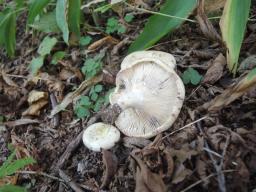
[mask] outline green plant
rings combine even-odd
[[[198,71],[197,71],[194,69],[190,67],[188,69],[184,71],[182,75],[182,79],[184,83],[185,84],[186,84],[190,83],[194,85],[198,85],[200,82],[202,78],[202,75],[199,74]]]
[[[242,0],[244,1],[236,0],[227,0],[225,6],[221,20],[220,24],[222,35],[223,41],[225,42],[227,49],[227,62],[229,70],[234,74],[236,73],[238,65],[238,62],[240,50],[244,36],[246,25],[249,15],[251,0]]]
[[[90,58],[86,59],[86,62],[85,60],[84,65],[81,70],[82,70],[82,73],[86,76],[86,80],[87,79],[94,76],[100,71],[101,71],[102,67],[102,62],[101,60],[104,56],[104,54],[99,54],[94,57],[95,58]]]
[[[125,21],[129,23],[130,22],[134,19],[134,15],[132,14],[126,14],[126,16],[124,18]]]
[[[43,65],[45,56],[49,54],[51,54],[50,53],[52,49],[55,45],[57,43],[57,39],[54,37],[52,37],[46,36],[41,43],[37,51],[37,53],[40,55],[37,57],[32,59],[32,60],[29,67],[33,75],[35,75]]]
[[[80,38],[79,45],[84,46],[85,46],[89,45],[92,40],[93,39],[89,36],[84,36]]]
[[[21,169],[30,164],[32,164],[36,162],[32,157],[28,157],[20,159],[14,160],[16,153],[16,151],[14,150],[0,168],[0,179],[5,178],[3,177],[9,176],[13,174],[20,169]],[[0,187],[0,192],[25,192],[26,190],[26,189],[22,187],[16,186],[9,184],[5,185]]]
[[[81,97],[76,104],[74,108],[75,108],[75,113],[78,118],[89,117],[91,113],[91,111],[98,112],[101,108],[103,105],[107,105],[109,102],[109,94],[114,90],[112,89],[108,90],[105,95],[102,94],[103,90],[103,86],[99,84],[92,87],[91,88],[89,92],[89,96],[81,96]]]
[[[131,45],[129,48],[128,52],[130,53],[136,51],[146,49],[153,45],[163,37],[181,25],[195,8],[197,4],[197,0],[188,0],[190,1],[184,0],[167,0],[161,8],[159,13],[154,13],[154,15],[150,17],[143,30],[143,31],[139,36]]]
[[[124,33],[126,30],[125,26],[120,23],[119,22],[115,17],[112,17],[108,19],[107,22],[106,33],[111,34],[117,32],[119,34]]]
[[[57,0],[54,8],[52,5],[48,10],[48,5],[50,4],[50,0],[33,0],[27,1],[17,0],[6,3],[0,2],[0,3],[3,8],[0,12],[0,45],[6,49],[7,53],[10,57],[14,56],[15,52],[16,38],[16,21],[19,14],[25,11],[28,11],[27,26],[47,33],[52,32],[57,32],[61,31],[64,40],[68,45],[69,41],[69,36],[72,32],[76,37],[77,41],[79,41],[80,35],[81,11],[81,0]],[[41,61],[43,59],[37,59]]]

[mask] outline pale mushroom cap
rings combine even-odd
[[[160,62],[167,67],[167,70],[176,68],[176,61],[174,57],[170,54],[165,52],[159,51],[138,51],[134,52],[125,57],[122,63],[121,64],[121,70],[127,69],[127,68],[131,67],[139,62],[144,61],[152,61],[154,60]]]
[[[154,136],[170,127],[176,119],[182,106],[185,95],[185,91],[183,83],[174,70],[166,70],[166,67],[154,61],[141,61],[126,69],[121,70],[117,75],[116,82],[116,89],[110,96],[110,102],[112,105],[116,104],[120,106],[123,110],[116,120],[115,124],[125,135],[133,137],[141,137],[148,138]]]
[[[84,131],[82,140],[83,140],[84,145],[91,150],[99,152],[102,149],[108,149],[112,148],[115,144],[115,143],[119,141],[120,137],[120,133],[118,129],[115,127],[111,125],[102,123],[96,123],[91,125]]]

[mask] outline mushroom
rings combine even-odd
[[[140,52],[135,52],[127,56],[121,64],[121,69],[117,75],[116,80],[116,87],[114,91],[110,96],[110,101],[111,105],[118,105],[122,110],[115,122],[116,126],[127,136],[149,138],[154,136],[170,127],[176,119],[179,113],[183,103],[185,95],[185,89],[182,81],[174,70],[176,64],[174,57],[170,54],[158,51],[138,51]]]
[[[145,61],[153,61],[161,65],[165,65],[167,71],[168,70],[174,70],[176,66],[176,61],[174,57],[170,54],[165,52],[159,51],[137,51],[125,57],[122,63],[121,64],[121,70],[127,69],[127,68],[131,67],[139,62]]]
[[[100,149],[108,149],[112,148],[115,144],[115,143],[119,141],[120,137],[120,133],[118,129],[115,127],[111,125],[102,123],[100,122],[101,123],[96,123],[91,125],[84,131],[82,140],[83,140],[84,145],[91,150],[98,152],[102,150]]]

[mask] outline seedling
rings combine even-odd
[[[79,43],[80,46],[86,46],[90,44],[92,40],[93,39],[89,36],[84,36],[80,38]]]
[[[125,32],[126,30],[125,26],[118,22],[118,20],[114,17],[112,17],[108,19],[107,24],[106,33],[111,34],[117,32],[119,34],[121,34]]]
[[[99,54],[94,57],[95,58],[90,58],[86,59],[86,62],[85,60],[84,65],[81,70],[82,70],[82,72],[86,77],[87,79],[94,76],[100,71],[101,71],[102,67],[102,63],[101,60],[104,56],[104,54]]]
[[[199,74],[198,71],[197,71],[194,69],[189,67],[187,70],[186,69],[182,75],[182,79],[184,83],[185,84],[186,84],[190,83],[194,85],[198,85],[200,82],[202,78],[202,75]]]

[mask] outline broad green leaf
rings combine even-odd
[[[6,9],[3,14],[0,15],[1,20],[0,21],[0,44],[4,45],[5,49],[6,49],[7,53],[10,57],[13,57],[15,52],[16,38],[16,16],[15,12],[11,9]]]
[[[2,178],[6,176],[14,174],[17,170],[21,169],[30,164],[35,163],[35,160],[33,158],[29,157],[26,158],[20,159],[19,159],[12,162],[7,163],[9,164],[5,164],[5,165],[0,167],[0,178]]]
[[[57,39],[54,37],[50,38],[52,37],[46,36],[40,44],[37,52],[42,56],[44,56],[50,53],[52,49],[55,45],[57,43]]]
[[[90,44],[90,43],[92,39],[90,36],[83,36],[85,37],[81,37],[79,41],[79,43],[81,46],[85,46],[89,44]]]
[[[92,101],[96,101],[97,100],[99,95],[95,92],[94,91],[91,95],[91,99]]]
[[[197,4],[197,0],[167,0],[160,10],[160,13],[166,14],[174,17],[172,18],[161,15],[155,15],[151,16],[146,24],[144,29],[143,31],[136,40],[132,44],[129,48],[128,52],[130,53],[135,51],[142,50],[146,49],[153,45],[158,41],[164,36],[181,25],[184,21],[190,14],[193,11]]]
[[[199,84],[202,78],[202,76],[194,69],[189,67],[182,75],[182,79],[185,85],[186,84],[190,83],[194,85],[195,85]]]
[[[66,0],[57,0],[56,7],[56,19],[58,27],[60,28],[63,34],[63,38],[66,43],[67,45],[69,40],[69,36],[68,19],[68,2],[70,1]]]
[[[99,84],[94,87],[94,91],[98,93],[102,91],[103,90],[103,86],[100,84]]]
[[[58,62],[60,60],[64,58],[66,54],[64,51],[59,51],[55,53],[54,54],[52,58],[51,63],[52,64],[56,65]]]
[[[229,70],[234,74],[236,73],[238,65],[238,62],[240,50],[244,36],[245,31],[250,9],[251,0],[227,0],[224,9],[222,17],[220,22],[220,26],[223,40],[225,42],[227,49],[227,62]]]
[[[82,118],[90,115],[90,112],[88,108],[83,107],[79,106],[80,107],[75,108],[75,112],[78,118]]]
[[[28,191],[24,188],[19,186],[11,185],[5,185],[1,187],[0,188],[0,192],[26,192]]]
[[[47,33],[55,32],[59,32],[60,30],[57,24],[56,19],[56,13],[57,12],[53,11],[42,15],[39,20],[34,22],[33,24],[29,25],[31,27],[37,30]]]
[[[44,60],[44,56],[40,56],[36,58],[33,58],[29,66],[30,69],[33,75],[36,75],[39,70],[43,65]]]
[[[81,12],[81,8],[80,10],[81,4],[81,0],[69,0],[68,11],[68,21],[70,32],[74,32],[79,40],[80,34],[80,28]]]
[[[133,20],[134,16],[135,15],[130,14],[126,14],[126,16],[124,18],[125,21],[129,23],[130,22]]]
[[[105,101],[103,97],[99,97],[96,102],[93,108],[94,111],[97,112],[99,111],[104,103],[104,101]]]
[[[79,105],[86,106],[90,106],[92,104],[88,96],[81,96],[79,103]]]
[[[46,5],[51,1],[49,0],[33,0],[29,7],[28,20],[27,18],[28,24],[32,24],[36,16],[41,13],[44,7],[46,7]]]

